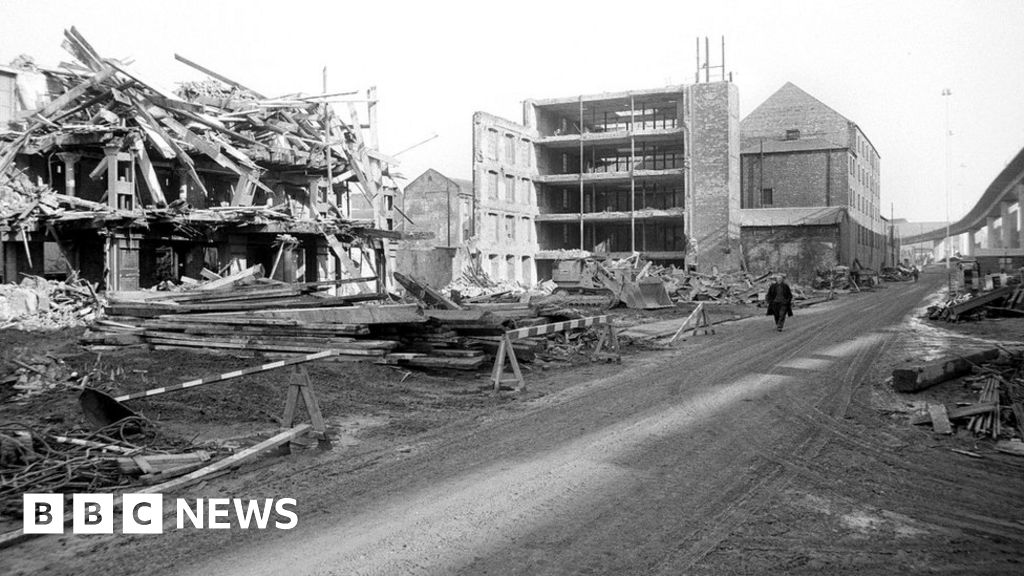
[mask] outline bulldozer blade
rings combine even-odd
[[[98,429],[112,425],[126,418],[137,416],[135,412],[104,392],[90,388],[84,388],[79,397],[79,403],[85,417],[89,424]]]
[[[625,282],[620,293],[620,299],[630,309],[654,309],[674,306],[663,282],[657,279],[650,279],[653,281],[646,281],[642,280],[638,283],[630,282]]]

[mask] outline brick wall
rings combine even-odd
[[[741,240],[744,256],[750,271],[756,274],[768,271],[781,272],[800,283],[809,283],[814,277],[817,270],[829,269],[839,264],[839,258],[841,238],[840,225],[771,227],[743,227]]]
[[[693,206],[687,208],[692,211],[690,237],[696,244],[696,264],[699,270],[710,272],[713,266],[728,271],[739,267],[737,250],[740,232],[738,223],[729,215],[737,214],[740,207],[740,177],[738,91],[735,85],[724,82],[692,85],[689,92],[692,104],[691,123],[691,178]]]
[[[764,154],[762,163],[762,154],[744,154],[742,158],[742,207],[747,208],[773,207],[777,208],[827,206],[842,206],[848,204],[848,152],[846,149]],[[763,203],[763,189],[771,189],[772,203],[768,205]]]

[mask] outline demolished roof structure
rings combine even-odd
[[[75,59],[57,69],[40,69],[23,57],[10,68],[0,68],[0,78],[16,88],[15,112],[7,125],[0,124],[0,239],[4,240],[3,277],[9,282],[26,273],[42,275],[43,241],[55,241],[71,267],[108,290],[134,289],[200,272],[203,267],[236,271],[260,262],[269,270],[281,235],[292,235],[301,247],[281,269],[283,279],[313,281],[371,276],[379,277],[376,292],[384,294],[389,239],[396,239],[391,212],[397,187],[391,171],[397,162],[376,150],[376,94],[371,88],[365,100],[347,100],[348,119],[336,114],[332,104],[353,93],[313,96],[293,95],[271,98],[178,55],[177,60],[213,78],[208,81],[183,83],[175,93],[149,82],[125,62],[101,56],[75,28],[69,29],[62,45]],[[361,121],[356,102],[366,102],[366,124]]]

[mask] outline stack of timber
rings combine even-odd
[[[170,292],[144,291],[108,294],[107,316],[95,322],[82,338],[84,343],[100,350],[127,345],[146,345],[156,349],[186,349],[272,357],[332,350],[340,353],[333,360],[377,362],[418,367],[474,370],[487,362],[486,353],[459,335],[452,326],[445,325],[443,316],[429,317],[417,304],[353,304],[358,300],[380,299],[380,295],[332,296],[320,292],[332,282],[289,284],[262,278],[258,265],[229,277],[215,279],[186,290]],[[481,313],[468,312],[469,316],[450,318],[456,325],[499,326],[498,321]],[[464,312],[432,310],[436,314]]]

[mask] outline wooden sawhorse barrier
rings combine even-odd
[[[309,362],[338,355],[336,350],[326,350],[321,352],[284,359],[265,364],[167,386],[115,397],[111,400],[116,403],[139,398],[144,398],[179,390],[208,385],[262,372],[279,369],[288,366],[292,368],[284,415],[281,422],[283,428],[290,428],[294,425],[300,396],[303,401],[310,418],[313,435],[317,438],[321,449],[330,449],[330,443],[326,433],[326,426],[305,365]]]
[[[716,333],[708,318],[702,301],[686,319],[669,341],[668,344],[673,344],[682,334],[688,330],[693,330],[695,335],[698,330],[703,330],[704,336],[710,332],[713,336]],[[685,341],[685,337],[680,339]]]
[[[316,396],[313,389],[311,380],[304,364],[295,364],[292,368],[284,415],[282,419],[282,427],[287,428],[294,427],[296,414],[300,398],[303,402],[310,419],[312,434],[318,441],[318,447],[323,450],[330,450],[332,446],[326,432],[326,425]],[[288,444],[284,444],[282,449],[287,449]]]
[[[615,360],[621,361],[617,334],[607,315],[603,315],[510,330],[505,332],[500,341],[492,373],[493,389],[498,391],[503,383],[516,382],[516,390],[525,390],[525,382],[514,351],[513,342],[520,339],[562,332],[569,330],[594,326],[604,326],[608,329],[600,337],[591,358],[596,359],[602,355],[601,350],[606,344]],[[511,366],[513,376],[509,378],[503,378],[506,358]]]

